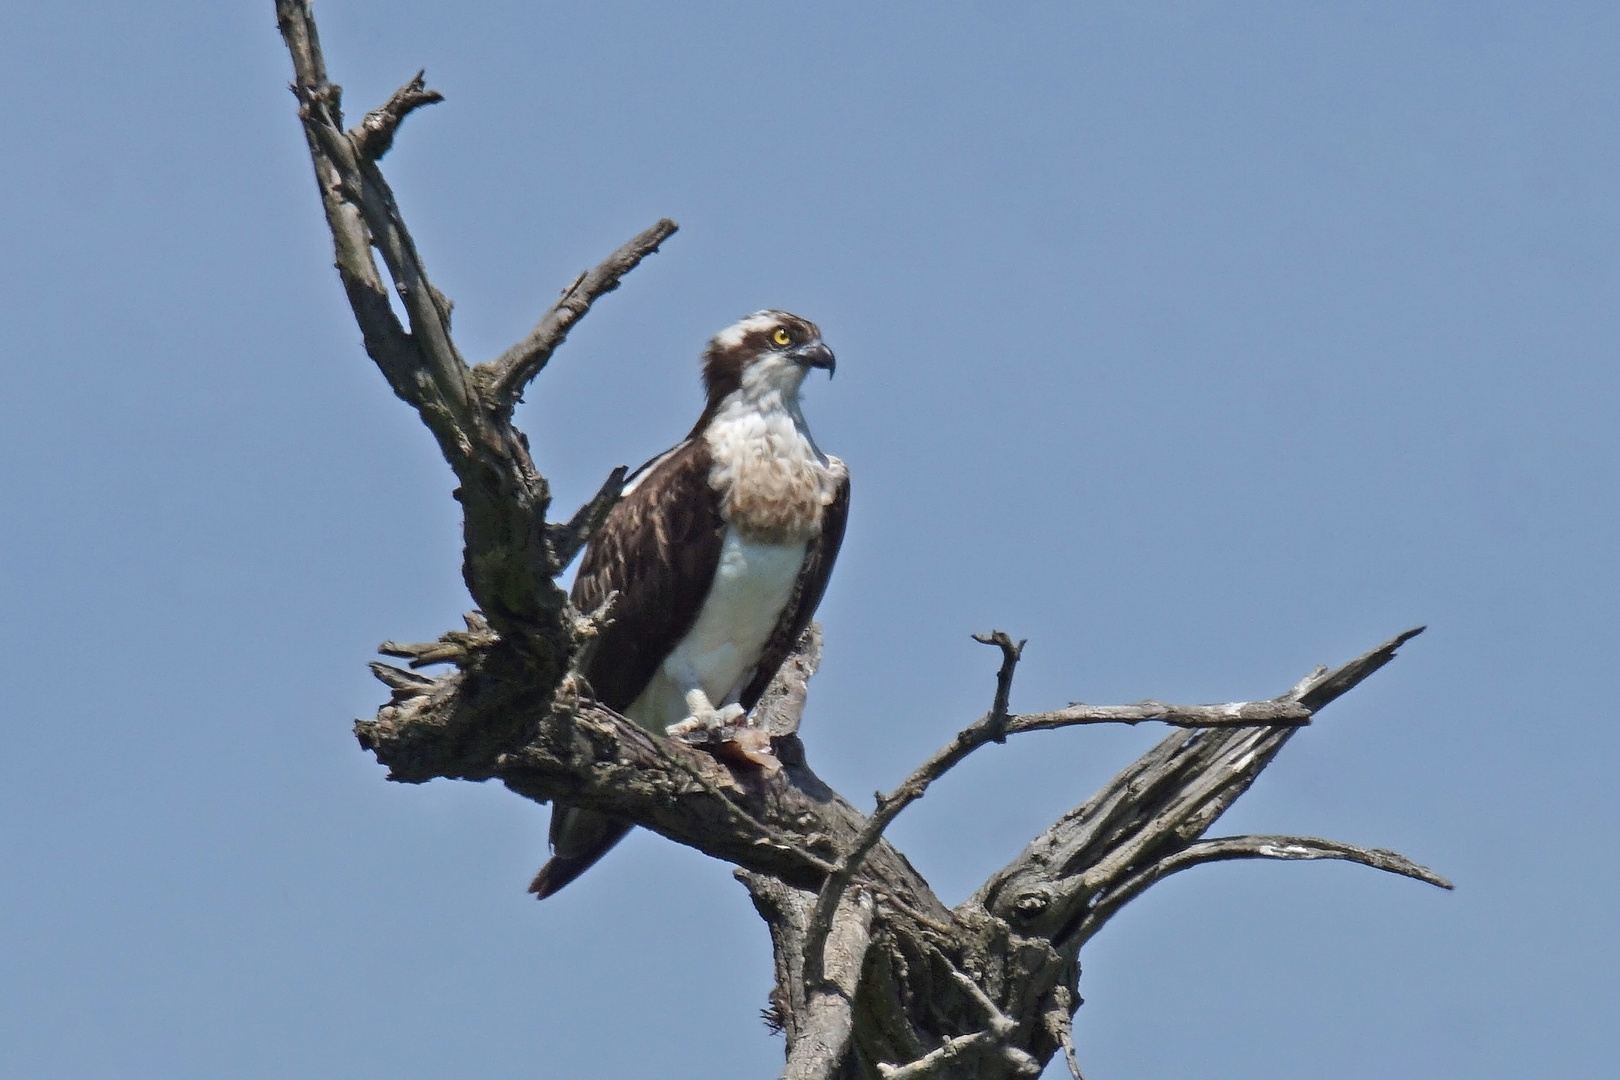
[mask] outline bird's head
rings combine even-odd
[[[831,376],[835,369],[835,359],[815,324],[788,312],[768,310],[751,314],[714,336],[703,353],[703,375],[711,408],[740,390],[746,396],[760,401],[774,395],[791,402],[810,368],[825,368]]]

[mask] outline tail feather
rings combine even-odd
[[[634,828],[631,824],[597,812],[554,805],[550,833],[550,839],[553,855],[539,870],[527,890],[539,899],[544,899],[560,890],[592,866]]]

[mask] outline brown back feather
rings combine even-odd
[[[652,471],[618,503],[589,545],[571,593],[572,603],[582,611],[594,610],[611,591],[621,596],[585,675],[599,701],[622,713],[648,684],[661,662],[690,629],[713,583],[725,528],[717,498],[707,482],[712,460],[705,440],[692,438],[646,468]]]

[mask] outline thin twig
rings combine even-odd
[[[1015,644],[1004,631],[994,630],[988,635],[973,634],[973,639],[984,644],[997,646],[1003,654],[1002,664],[997,674],[997,684],[990,715],[989,740],[1004,744],[1008,730],[1010,693],[1014,673],[1027,639],[1021,640]]]
[[[545,313],[530,334],[499,357],[476,368],[474,377],[491,388],[491,405],[509,412],[521,396],[524,388],[545,365],[571,329],[599,297],[616,289],[621,279],[649,255],[657,252],[662,242],[679,229],[675,222],[665,217],[635,236],[591,270],[580,275]]]
[[[1003,664],[998,676],[995,700],[1002,711],[998,718],[996,708],[961,732],[920,766],[889,795],[877,794],[877,807],[852,846],[820,890],[806,937],[805,976],[808,986],[821,977],[821,955],[839,898],[852,880],[862,861],[882,837],[883,832],[904,808],[922,797],[929,785],[979,747],[1005,737],[1006,709],[1012,676],[1024,642],[1015,646],[1004,632],[994,631],[986,637],[975,636],[976,640],[1007,643],[1003,648]]]
[[[877,1067],[884,1080],[922,1080],[937,1073],[952,1061],[972,1051],[988,1048],[996,1044],[994,1038],[986,1031],[963,1036],[948,1037],[937,1047],[923,1057],[902,1066],[896,1066],[879,1063]]]

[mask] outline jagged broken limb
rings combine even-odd
[[[1165,876],[1205,862],[1232,858],[1347,859],[1444,886],[1444,879],[1391,852],[1302,837],[1203,837],[1212,824],[1315,713],[1391,659],[1413,630],[1330,672],[1320,669],[1277,699],[1216,705],[1071,706],[1047,712],[1012,714],[1009,700],[1018,647],[1004,634],[987,638],[1004,653],[992,707],[864,816],[811,771],[796,730],[821,645],[813,627],[754,712],[784,768],[769,777],[643,729],[594,702],[577,672],[605,612],[574,612],[556,579],[618,499],[625,473],[615,469],[592,499],[564,522],[549,521],[550,489],[512,420],[514,405],[581,317],[677,229],[661,219],[571,281],[524,339],[493,360],[470,367],[453,344],[449,300],[434,286],[379,165],[406,116],[440,99],[419,73],[352,129],[344,127],[341,89],[330,81],[308,0],[276,0],[277,19],[294,65],[294,92],[342,284],[370,355],[397,396],[416,409],[456,476],[465,529],[462,575],[479,611],[435,642],[384,645],[382,652],[408,661],[410,669],[375,663],[391,699],[355,731],[395,780],[496,779],[524,797],[608,812],[735,865],[772,933],[778,980],[771,1011],[786,1033],[789,1080],[1029,1076],[1062,1049],[1078,1077],[1070,1032],[1081,948],[1121,906]],[[1090,799],[1059,819],[961,905],[949,909],[882,832],[888,821],[969,753],[1015,734],[1075,725],[1150,721],[1179,727]],[[406,314],[402,323],[391,306],[391,289]]]

